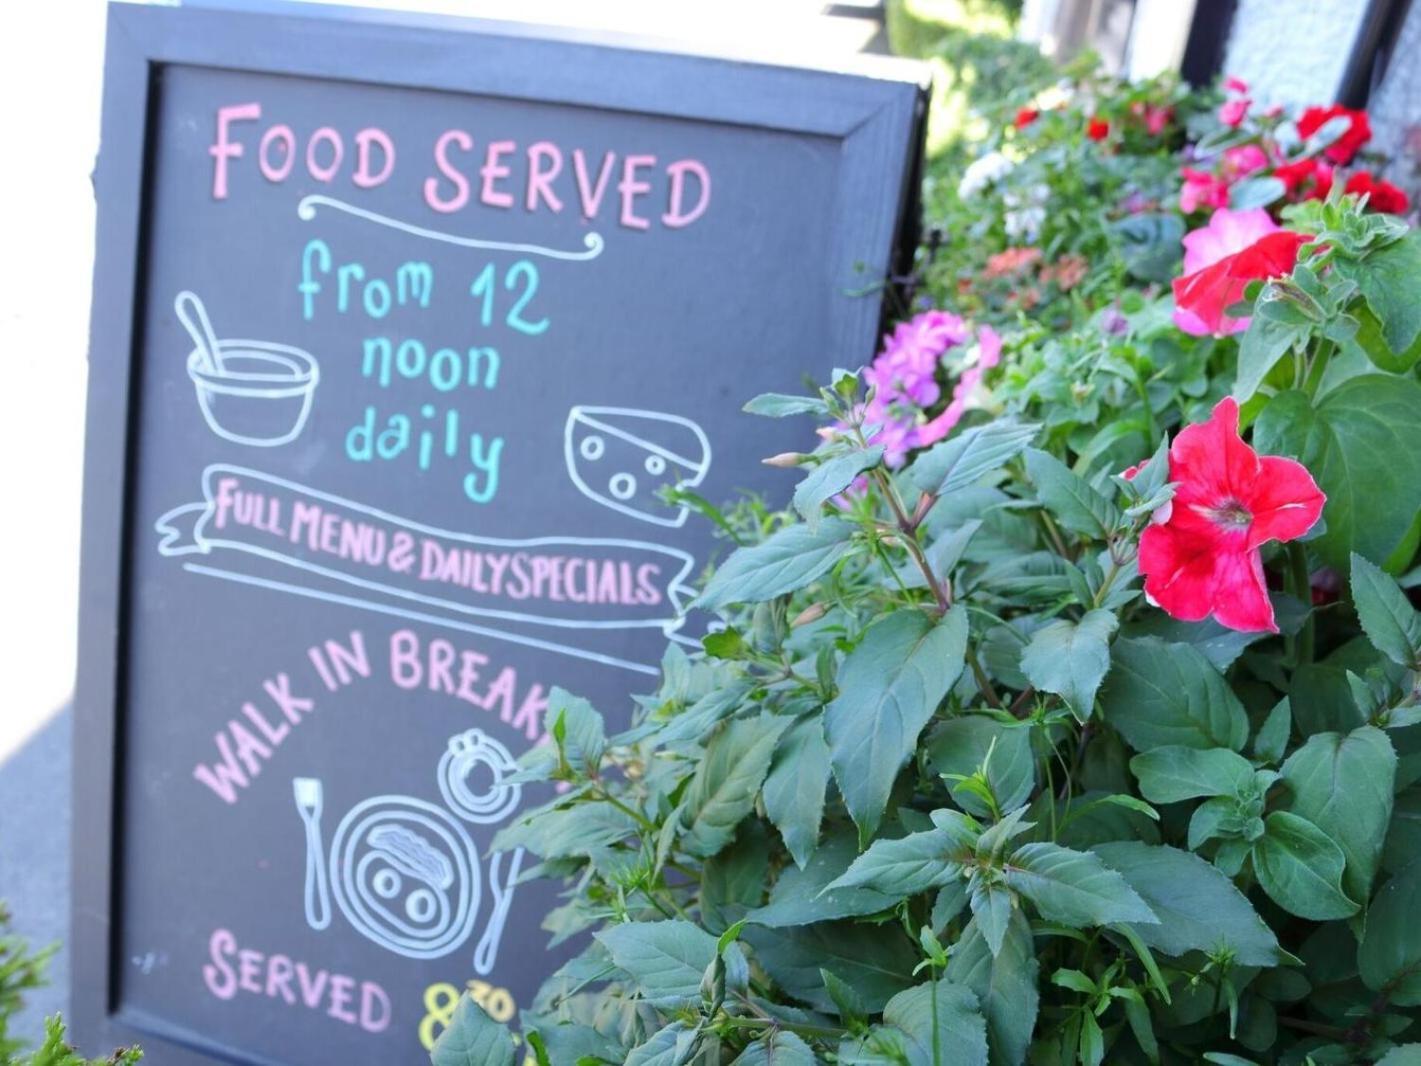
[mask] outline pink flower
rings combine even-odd
[[[1247,247],[1263,237],[1280,229],[1265,209],[1261,208],[1238,212],[1222,208],[1215,211],[1206,226],[1193,230],[1184,237],[1184,274],[1191,274]]]
[[[1222,175],[1224,180],[1231,184],[1241,178],[1266,168],[1269,162],[1267,156],[1261,147],[1255,144],[1245,144],[1226,149],[1223,153]]]
[[[1235,334],[1248,328],[1249,318],[1229,318],[1227,309],[1242,299],[1248,282],[1290,274],[1301,248],[1312,237],[1278,228],[1262,208],[1238,213],[1222,209],[1216,211],[1209,225],[1185,236],[1185,274],[1171,283],[1175,299],[1174,322],[1181,330],[1194,336]]]
[[[945,353],[968,342],[974,334],[961,318],[946,311],[930,310],[900,324],[885,339],[883,349],[864,373],[865,380],[873,389],[873,397],[860,412],[865,424],[873,428],[872,441],[885,447],[885,460],[890,467],[901,466],[909,452],[940,440],[963,415],[968,398],[986,369],[996,365],[1000,356],[1000,338],[986,326],[979,333],[980,354],[976,362],[962,373],[947,409],[935,419],[924,422],[924,410],[933,406],[941,399],[941,387],[937,379]]]
[[[1226,77],[1224,84],[1226,91],[1232,94],[1247,94],[1249,87],[1247,83],[1242,79],[1236,76],[1231,75]]]
[[[953,390],[953,397],[947,408],[937,417],[920,427],[917,434],[917,447],[923,447],[945,438],[965,414],[972,395],[981,383],[986,371],[999,364],[1002,344],[999,336],[990,326],[982,326],[979,335],[979,351],[976,361],[964,370]]]
[[[1221,208],[1227,206],[1229,188],[1227,182],[1217,176],[1187,167],[1182,167],[1181,172],[1184,182],[1180,195],[1180,210],[1185,214],[1190,214],[1202,208]]]
[[[1216,406],[1209,420],[1183,429],[1169,450],[1169,480],[1177,484],[1170,519],[1147,527],[1140,538],[1139,563],[1147,597],[1174,618],[1197,622],[1211,615],[1223,626],[1246,632],[1278,632],[1264,578],[1260,550],[1268,541],[1290,541],[1306,534],[1319,519],[1326,499],[1305,467],[1291,459],[1259,455],[1241,439],[1238,430],[1238,404],[1227,397]]]
[[[1238,127],[1246,117],[1252,102],[1248,97],[1235,97],[1227,100],[1221,105],[1217,113],[1217,117],[1222,124],[1231,127]]]

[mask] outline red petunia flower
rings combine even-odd
[[[1301,246],[1312,240],[1310,236],[1280,229],[1263,237],[1246,246],[1172,282],[1175,301],[1174,322],[1185,332],[1195,336],[1225,336],[1247,330],[1249,318],[1230,318],[1225,310],[1242,299],[1248,282],[1291,274]]]
[[[1040,114],[1038,109],[1030,107],[1022,107],[1017,112],[1014,120],[1014,124],[1017,129],[1022,129],[1030,125],[1036,121]]]
[[[1379,212],[1395,214],[1404,214],[1409,208],[1410,204],[1408,196],[1401,188],[1387,181],[1375,178],[1370,172],[1363,170],[1355,173],[1348,179],[1344,187],[1345,193],[1369,196],[1368,207]]]
[[[1274,171],[1274,176],[1284,183],[1287,198],[1292,202],[1325,199],[1333,184],[1333,168],[1315,157],[1309,157],[1290,164],[1280,165]]]
[[[1292,459],[1258,455],[1238,434],[1238,402],[1227,397],[1215,407],[1209,421],[1182,429],[1169,450],[1169,480],[1177,484],[1169,520],[1147,527],[1140,538],[1139,561],[1147,597],[1174,618],[1198,622],[1211,615],[1222,626],[1245,632],[1278,632],[1264,578],[1260,550],[1268,541],[1291,541],[1306,534],[1319,519],[1326,499],[1305,467]]]
[[[1306,109],[1298,120],[1297,127],[1301,136],[1307,139],[1333,118],[1348,117],[1350,125],[1344,133],[1324,150],[1326,157],[1336,164],[1343,165],[1350,163],[1358,151],[1371,137],[1370,119],[1365,111],[1350,109],[1336,103],[1329,108],[1313,107]]]
[[[1109,135],[1110,127],[1109,122],[1098,116],[1092,116],[1087,124],[1086,135],[1090,140],[1099,142],[1103,140]]]

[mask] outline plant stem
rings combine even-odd
[[[1305,546],[1295,540],[1287,546],[1288,565],[1288,583],[1294,595],[1298,597],[1306,607],[1311,608],[1311,585]],[[1311,610],[1299,633],[1286,641],[1295,669],[1313,661],[1315,644],[1315,620]]]
[[[966,658],[973,672],[975,680],[984,697],[991,706],[1001,710],[1003,706],[998,695],[992,686],[982,667],[974,649],[969,645],[966,654]]]
[[[1315,397],[1323,376],[1331,358],[1335,345],[1332,341],[1325,340],[1319,346],[1313,357],[1302,389],[1310,399]]]
[[[888,475],[879,467],[872,472],[893,513],[903,544],[922,573],[937,602],[939,613],[945,614],[951,607],[950,594],[936,577],[916,537],[916,522],[907,513]]]

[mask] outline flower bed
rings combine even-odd
[[[552,744],[526,759],[525,778],[559,782],[559,796],[500,835],[542,857],[541,874],[567,881],[567,901],[545,924],[555,940],[591,931],[589,946],[549,981],[522,1025],[537,1063],[753,1064],[1402,1063],[1421,1061],[1413,1008],[1421,1002],[1421,865],[1415,865],[1421,618],[1409,599],[1421,526],[1420,239],[1401,216],[1406,199],[1365,167],[1366,116],[1336,108],[1261,112],[1235,80],[1214,95],[1086,77],[1010,105],[957,185],[930,177],[929,210],[940,228],[922,248],[914,300],[870,367],[806,397],[759,396],[748,411],[818,420],[819,445],[769,461],[799,471],[791,513],[769,514],[749,503],[714,516],[734,542],[698,600],[726,621],[694,656],[673,645],[631,731],[611,736],[594,707],[558,691],[548,711]],[[434,1055],[436,1063],[513,1063],[515,1040],[467,1001]]]

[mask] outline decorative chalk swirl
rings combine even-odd
[[[319,207],[328,207],[371,222],[424,238],[467,248],[512,252],[574,262],[588,261],[600,256],[606,243],[598,232],[589,232],[584,239],[585,251],[566,251],[533,244],[503,242],[460,236],[418,226],[367,210],[334,198],[318,194],[305,196],[299,203],[297,209],[298,217],[305,222],[313,220]]]

